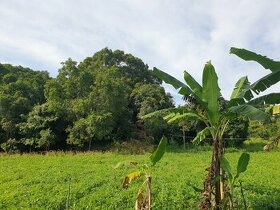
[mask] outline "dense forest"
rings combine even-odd
[[[5,150],[48,149],[82,148],[87,147],[91,150],[91,144],[97,143],[102,145],[117,141],[127,140],[131,138],[147,138],[138,135],[161,136],[167,126],[164,127],[165,122],[161,119],[155,122],[149,121],[145,123],[139,121],[139,116],[156,110],[174,106],[170,94],[166,94],[158,79],[150,74],[148,67],[139,59],[131,55],[118,50],[114,52],[106,48],[78,63],[70,59],[63,62],[56,78],[51,78],[46,71],[34,71],[28,68],[4,64],[0,66],[0,135],[1,147]],[[149,130],[150,126],[154,127],[153,131]]]
[[[124,52],[119,50],[114,51],[105,48],[79,63],[70,59],[63,62],[56,78],[51,78],[47,71],[37,71],[19,66],[13,66],[9,64],[0,64],[0,139],[1,149],[5,151],[34,151],[66,149],[94,149],[107,146],[115,142],[121,142],[133,139],[147,141],[152,144],[156,144],[164,133],[177,143],[182,144],[182,136],[194,136],[204,125],[189,121],[169,125],[160,116],[142,120],[141,116],[157,110],[174,107],[174,103],[170,94],[165,92],[160,80],[151,73],[148,66],[140,59]],[[249,122],[238,117],[229,127],[224,137],[235,138],[234,144],[247,137]],[[186,96],[184,106],[192,107],[196,105],[195,101]],[[228,102],[221,98],[220,103],[221,108]]]

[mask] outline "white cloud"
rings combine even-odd
[[[215,0],[210,1],[196,0],[179,0],[175,1],[167,0],[93,0],[83,0],[79,1],[69,0],[56,1],[52,0],[45,1],[25,0],[18,1],[14,0],[2,0],[0,4],[0,62],[7,62],[17,65],[26,65],[36,69],[48,69],[52,76],[56,75],[61,62],[70,57],[75,60],[80,61],[106,46],[113,49],[120,49],[138,56],[151,67],[156,66],[181,79],[183,70],[188,70],[194,77],[200,81],[203,67],[206,61],[211,59],[217,71],[223,95],[228,98],[236,80],[244,75],[249,75],[250,81],[255,81],[267,72],[256,64],[245,62],[228,53],[231,46],[247,48],[279,60],[280,56],[280,40],[278,35],[280,31],[279,18],[280,1],[274,0],[270,1],[254,0],[229,1]],[[273,89],[279,92],[279,85]]]

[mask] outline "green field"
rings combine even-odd
[[[134,183],[126,190],[122,189],[121,185],[123,176],[128,172],[133,171],[133,168],[118,169],[114,171],[113,166],[120,161],[127,160],[143,161],[147,159],[147,155],[124,155],[113,153],[80,153],[75,155],[70,153],[65,154],[61,153],[50,153],[46,155],[0,155],[0,209],[66,209],[67,194],[69,195],[70,209],[133,209],[137,188],[141,183],[139,180]],[[209,163],[211,154],[210,151],[189,151],[187,152],[167,152],[161,161],[155,166],[152,180],[153,200],[153,209],[197,209],[197,204],[199,201],[199,196],[189,185],[190,182],[198,187],[202,186],[203,179],[206,173],[205,169]],[[251,209],[280,209],[280,150],[268,152],[250,152],[251,156],[249,167],[247,172],[241,176],[244,187],[244,192],[247,202]],[[227,156],[230,161],[236,163],[242,151],[234,151],[228,152]],[[236,193],[240,197],[238,189]]]

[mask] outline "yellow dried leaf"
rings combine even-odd
[[[276,105],[274,106],[273,106],[272,110],[272,114],[275,115],[280,114],[280,105]]]
[[[140,176],[141,178],[142,173],[138,171],[137,172],[133,172],[127,175],[124,179],[123,184],[123,188],[127,189],[129,185],[131,182],[132,181],[138,179]]]

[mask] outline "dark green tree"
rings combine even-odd
[[[5,142],[9,139],[15,139],[16,144],[20,143],[21,136],[19,128],[19,124],[24,121],[34,105],[41,104],[45,102],[44,91],[44,85],[49,78],[48,72],[42,71],[34,71],[28,68],[24,68],[20,66],[14,66],[7,64],[0,64],[0,132],[1,142]]]

